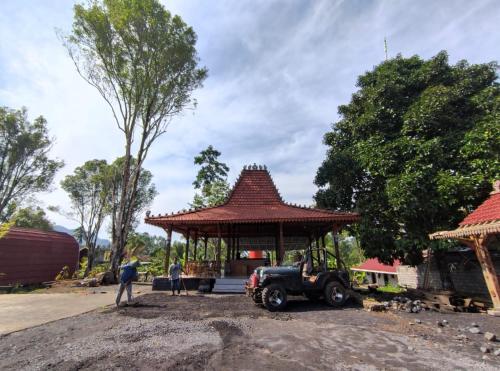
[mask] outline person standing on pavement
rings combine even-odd
[[[172,295],[175,295],[175,290],[177,290],[179,296],[180,294],[180,275],[182,271],[182,269],[177,257],[174,257],[173,263],[170,265],[169,269],[169,273],[171,284]]]
[[[132,300],[133,300],[132,295],[132,282],[137,276],[137,268],[140,264],[138,260],[134,260],[120,267],[122,269],[122,273],[120,279],[120,284],[116,301],[116,305],[119,306],[123,292],[126,290],[127,292],[127,304],[131,304]]]

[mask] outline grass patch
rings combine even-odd
[[[405,289],[399,286],[389,285],[388,285],[381,287],[377,288],[378,293],[379,292],[386,293],[392,293],[397,294],[402,293],[406,291]]]

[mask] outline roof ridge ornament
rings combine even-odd
[[[489,194],[495,194],[500,193],[500,180],[495,180],[493,184],[493,191]]]

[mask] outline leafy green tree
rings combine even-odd
[[[45,212],[42,208],[38,207],[29,206],[29,207],[18,209],[14,214],[11,219],[15,226],[19,227],[39,229],[45,231],[49,231],[53,230],[53,225],[48,219]]]
[[[496,63],[470,65],[465,60],[450,66],[446,52],[441,52],[429,60],[423,60],[417,56],[406,58],[400,56],[382,63],[360,77],[357,84],[359,90],[353,94],[351,103],[339,107],[340,119],[324,137],[325,144],[329,147],[327,157],[317,172],[315,182],[320,188],[314,198],[319,206],[335,209],[355,210],[363,214],[359,227],[360,242],[368,257],[378,257],[387,263],[396,257],[414,265],[421,260],[421,250],[432,246],[427,236],[433,231],[454,228],[461,219],[487,197],[493,180],[500,178],[500,90],[496,72],[498,67]]]
[[[178,16],[173,16],[156,0],[95,0],[86,5],[74,6],[74,20],[71,34],[63,38],[66,47],[79,73],[90,85],[94,86],[110,107],[117,125],[124,135],[125,148],[121,187],[114,212],[112,238],[112,271],[117,275],[130,228],[134,205],[141,176],[143,163],[151,146],[158,137],[165,133],[172,118],[193,105],[191,94],[194,89],[200,87],[207,74],[206,68],[198,68],[198,58],[195,46],[197,37],[194,31]],[[133,157],[137,163],[134,167],[131,162]]]
[[[57,171],[65,164],[61,161],[49,159],[49,153],[53,144],[53,138],[49,137],[46,120],[40,116],[32,122],[28,121],[26,109],[15,110],[0,106],[0,222],[8,220],[21,201],[34,193],[48,190]]]
[[[72,211],[67,214],[79,223],[78,232],[83,238],[88,249],[88,261],[84,276],[87,276],[94,266],[95,253],[98,235],[105,217],[109,214],[110,210],[109,203],[112,186],[112,181],[110,167],[105,160],[95,160],[86,161],[82,166],[76,168],[72,175],[67,175],[61,183],[61,187],[66,191],[71,201]]]
[[[210,145],[205,150],[201,151],[199,155],[194,158],[194,164],[201,166],[199,171],[193,184],[196,189],[200,190],[200,193],[196,193],[191,206],[196,208],[216,206],[221,204],[225,201],[230,189],[227,179],[227,175],[229,168],[226,164],[219,161],[218,158],[222,154]]]

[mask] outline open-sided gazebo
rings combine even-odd
[[[185,261],[189,260],[189,245],[192,238],[196,252],[199,239],[204,239],[206,260],[207,239],[215,238],[217,242],[216,262],[220,266],[222,240],[227,247],[226,264],[238,258],[242,250],[258,250],[275,251],[277,264],[281,264],[286,250],[304,249],[309,243],[324,244],[324,236],[329,232],[333,232],[335,244],[337,264],[340,263],[337,234],[345,225],[358,221],[360,216],[356,213],[338,212],[286,203],[281,197],[266,167],[253,164],[244,168],[225,202],[220,206],[186,210],[168,215],[147,215],[145,222],[162,228],[167,232],[166,260],[165,265],[169,264],[172,231],[182,234],[186,239]]]
[[[475,252],[482,269],[486,285],[491,296],[494,308],[488,312],[494,315],[500,315],[500,291],[499,278],[495,270],[488,248],[494,243],[498,244],[500,233],[500,181],[496,181],[490,197],[464,219],[459,225],[457,229],[450,231],[441,231],[434,233],[429,236],[432,239],[455,239],[470,247]]]

